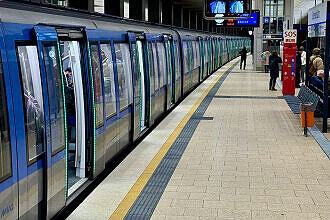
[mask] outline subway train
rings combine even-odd
[[[193,89],[207,77],[227,62],[238,56],[240,50],[244,45],[250,51],[251,43],[249,38],[194,31],[112,17],[104,15],[77,11],[70,9],[46,7],[42,5],[0,1],[0,219],[51,219],[67,206],[70,199],[80,193],[82,186],[89,183],[104,171],[113,158],[135,142]]]

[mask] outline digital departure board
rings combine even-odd
[[[221,19],[216,20],[218,26],[231,27],[259,27],[260,25],[260,11],[258,10],[252,10],[251,16],[247,19],[236,19],[238,20],[231,19],[227,20]],[[247,17],[250,15],[248,14],[243,14],[239,16],[242,18]]]
[[[210,19],[220,17],[224,19],[228,18],[232,18],[234,19],[239,17],[243,14],[249,14],[250,16],[251,8],[251,0],[204,0],[204,5],[205,17],[206,19]]]

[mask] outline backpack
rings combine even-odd
[[[313,64],[314,60],[318,57],[315,57],[314,59],[309,62],[309,76],[313,76],[316,71],[316,69]]]

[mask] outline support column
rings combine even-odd
[[[173,0],[162,0],[162,23],[164,24],[171,25],[172,23],[172,10]]]
[[[182,27],[183,23],[182,20],[183,22],[183,9],[181,5],[173,5],[173,25],[178,27]]]
[[[285,12],[284,20],[283,29],[293,29],[294,13],[294,0],[286,0],[285,3],[285,7],[284,14]]]
[[[183,9],[183,18],[182,16],[183,20],[183,27],[185,28],[189,28],[190,19],[189,15],[190,17],[190,13],[189,9]]]
[[[129,18],[137,20],[145,20],[145,15],[144,17],[145,9],[145,3],[144,5],[145,0],[129,0]]]
[[[192,29],[196,29],[196,19],[197,21],[196,16],[197,16],[195,11],[190,11],[190,27],[188,28]]]
[[[203,30],[203,22],[204,18],[203,20],[203,14],[201,13],[197,13],[196,17],[197,21],[196,19],[196,24],[197,30]]]
[[[254,44],[253,51],[253,56],[254,70],[257,71],[262,71],[264,68],[260,54],[263,52],[263,9],[263,4],[264,0],[255,0],[255,6],[252,8],[258,8],[260,11],[260,27],[258,28],[254,28],[254,42],[251,42]]]
[[[160,14],[161,11],[160,0],[148,0],[148,21],[155,23],[161,23],[161,18]]]
[[[94,0],[69,0],[68,2],[68,6],[72,8],[87,10],[91,12],[94,12]]]
[[[124,17],[124,0],[117,0],[111,1],[105,0],[104,5],[106,15],[107,14],[123,17]]]

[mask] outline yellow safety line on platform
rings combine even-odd
[[[141,175],[121,202],[110,218],[110,220],[124,219],[124,218],[139,195],[160,163],[172,145],[179,135],[186,124],[197,109],[203,100],[214,86],[224,74],[227,71],[235,64],[239,61],[236,61],[227,67],[216,79],[206,90],[194,105],[175,129],[170,136],[166,141],[158,152],[154,157]]]

